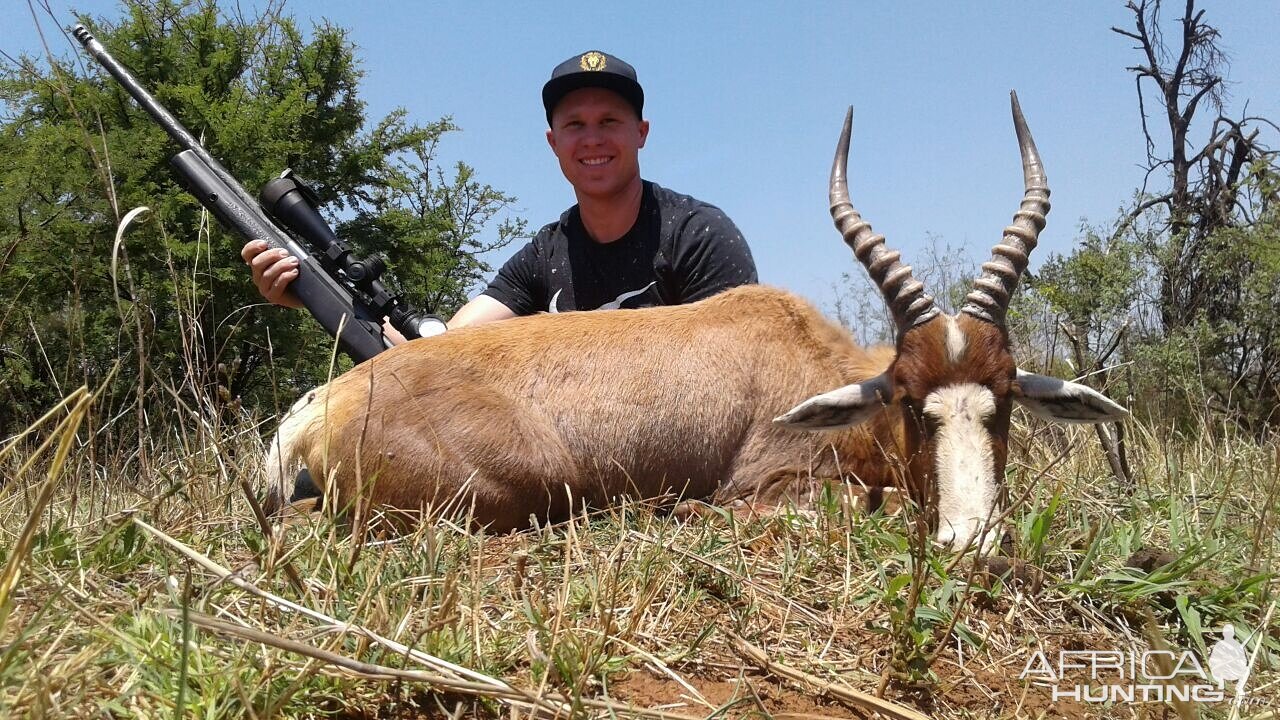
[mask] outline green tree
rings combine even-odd
[[[1131,206],[1105,231],[1087,232],[1077,251],[1046,261],[1034,289],[1050,302],[1082,373],[1108,362],[1128,362],[1125,380],[1138,414],[1207,427],[1205,413],[1224,414],[1261,437],[1280,424],[1280,320],[1275,311],[1280,298],[1275,200],[1280,183],[1280,156],[1264,143],[1276,124],[1257,116],[1230,117],[1226,112],[1227,64],[1221,37],[1193,0],[1178,2],[1178,15],[1165,16],[1161,0],[1136,0],[1127,4],[1133,15],[1133,27],[1112,30],[1134,41],[1140,60],[1128,70],[1135,76],[1141,125],[1146,139],[1147,175]]]
[[[172,179],[165,160],[175,151],[165,135],[110,78],[70,51],[67,57],[6,59],[0,69],[0,293],[0,395],[0,431],[12,430],[76,384],[99,381],[118,358],[125,358],[110,402],[121,405],[143,394],[128,392],[151,377],[202,403],[222,395],[271,402],[269,378],[291,390],[324,378],[332,341],[304,314],[263,306],[238,255],[243,239],[222,230]],[[223,11],[214,1],[126,0],[119,19],[83,18],[98,39],[252,191],[289,166],[312,183],[331,216],[361,249],[387,253],[412,302],[448,313],[465,299],[465,290],[488,269],[475,254],[504,244],[525,231],[522,220],[502,219],[514,198],[476,180],[469,167],[436,168],[435,154],[442,137],[458,129],[448,120],[415,124],[401,110],[370,124],[358,93],[361,73],[354,49],[343,30],[323,22],[306,34],[273,7],[254,19]],[[119,282],[112,282],[113,241],[117,224],[128,210],[144,204],[154,212],[131,231],[119,253]]]
[[[1072,375],[1083,377],[1085,383],[1115,395],[1117,391],[1106,367],[1127,336],[1135,304],[1143,279],[1143,269],[1138,246],[1126,238],[1108,237],[1087,226],[1080,244],[1068,256],[1052,255],[1028,282],[1028,294],[1046,303],[1051,313],[1050,319],[1038,318],[1041,332],[1053,339],[1041,346],[1057,348],[1059,337],[1064,336]],[[1127,458],[1123,422],[1110,425],[1095,425],[1094,429],[1115,478],[1125,487],[1131,487],[1133,482]],[[1057,358],[1047,357],[1051,363]]]

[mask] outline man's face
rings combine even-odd
[[[622,193],[639,181],[638,150],[644,146],[649,127],[648,122],[640,119],[631,105],[620,95],[602,88],[582,88],[569,93],[555,107],[547,138],[564,174],[580,199],[585,196],[600,199],[609,199]]]

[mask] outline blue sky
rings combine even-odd
[[[318,0],[285,6],[299,20],[326,18],[349,31],[365,66],[364,95],[371,118],[400,106],[421,122],[448,114],[464,129],[441,146],[445,160],[461,159],[476,167],[479,178],[519,197],[517,212],[535,228],[557,217],[574,199],[546,144],[540,89],[555,64],[588,49],[604,49],[634,64],[646,91],[646,113],[653,126],[640,163],[645,177],[720,206],[735,220],[753,247],[762,281],[788,288],[827,306],[844,271],[864,283],[862,272],[831,226],[826,209],[826,179],[845,106],[855,106],[850,182],[854,205],[911,262],[931,234],[984,260],[1021,196],[1020,167],[1008,109],[1008,91],[1015,88],[1041,151],[1053,191],[1053,210],[1032,265],[1070,248],[1084,219],[1100,224],[1112,218],[1142,181],[1143,146],[1132,76],[1124,68],[1141,60],[1130,41],[1110,31],[1111,25],[1130,27],[1132,15],[1120,2],[863,3],[703,2],[594,3],[570,2],[365,3]],[[1280,120],[1280,3],[1201,2],[1231,57],[1229,112],[1235,116],[1248,100],[1250,112]],[[39,52],[38,38],[26,2],[6,0],[0,45],[6,52]],[[114,3],[49,1],[58,19],[71,25],[73,8],[96,15],[117,15]],[[70,50],[41,11],[40,20],[55,49]],[[496,266],[515,247],[490,258]]]

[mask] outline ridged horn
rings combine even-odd
[[[869,223],[863,220],[850,201],[846,176],[852,121],[852,106],[846,116],[831,172],[829,190],[830,210],[836,227],[857,258],[866,268],[883,295],[891,311],[899,333],[926,322],[940,313],[933,298],[925,292],[924,284],[913,277],[911,267],[900,262],[900,253],[886,247],[884,236],[874,233]]]
[[[1023,115],[1015,92],[1011,92],[1012,112],[1022,160],[1025,190],[1023,199],[1011,225],[1005,229],[1002,241],[993,248],[991,259],[982,265],[982,273],[974,282],[974,289],[968,294],[962,312],[1001,326],[1005,324],[1010,298],[1029,262],[1029,256],[1036,246],[1050,208],[1047,179],[1036,147]]]

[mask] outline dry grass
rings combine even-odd
[[[681,523],[639,503],[512,535],[469,533],[445,519],[395,540],[357,542],[326,517],[311,517],[269,540],[258,526],[240,483],[258,483],[262,452],[259,428],[248,420],[228,426],[203,421],[194,412],[151,429],[146,448],[90,443],[83,390],[0,457],[0,509],[7,617],[0,640],[0,714],[10,717],[404,717],[628,715],[686,717],[790,716],[881,717],[1229,717],[1232,705],[1119,705],[1110,708],[1052,701],[1051,690],[1017,678],[1034,651],[1186,648],[1205,660],[1223,622],[1232,622],[1251,648],[1267,633],[1238,716],[1251,717],[1280,702],[1275,663],[1280,618],[1270,613],[1276,593],[1277,449],[1218,431],[1187,439],[1135,426],[1138,485],[1130,495],[1115,487],[1087,429],[1021,428],[1010,479],[1012,496],[1028,496],[1008,517],[1010,561],[979,562],[938,552],[920,538],[910,517],[849,515],[834,496],[815,509],[746,520],[715,513]],[[1159,565],[1148,572],[1123,568],[1144,547]]]
[[[1280,449],[1215,426],[1180,435],[1158,422],[1136,422],[1129,428],[1136,487],[1116,487],[1090,429],[1025,426],[1016,430],[1009,479],[1011,507],[1005,556],[988,560],[942,553],[930,545],[910,516],[851,515],[837,496],[812,508],[745,520],[717,512],[682,522],[637,503],[512,535],[475,534],[444,518],[394,540],[363,541],[327,517],[311,517],[274,536],[262,530],[249,492],[262,478],[262,426],[251,416],[225,422],[229,408],[157,385],[138,387],[133,412],[103,413],[84,387],[0,448],[0,717],[244,717],[433,718],[474,716],[817,717],[1271,717],[1280,700],[1276,562],[1280,555]],[[1054,700],[1051,689],[1018,677],[1035,652],[1188,649],[1203,661],[1227,621],[1253,654],[1254,671],[1239,702],[1093,705]],[[175,321],[186,337],[197,337],[195,296],[182,301]],[[121,326],[143,334],[138,307],[121,308]],[[193,342],[184,346],[186,368],[210,365]],[[120,225],[118,249],[134,211]],[[139,367],[154,373],[139,349]]]

